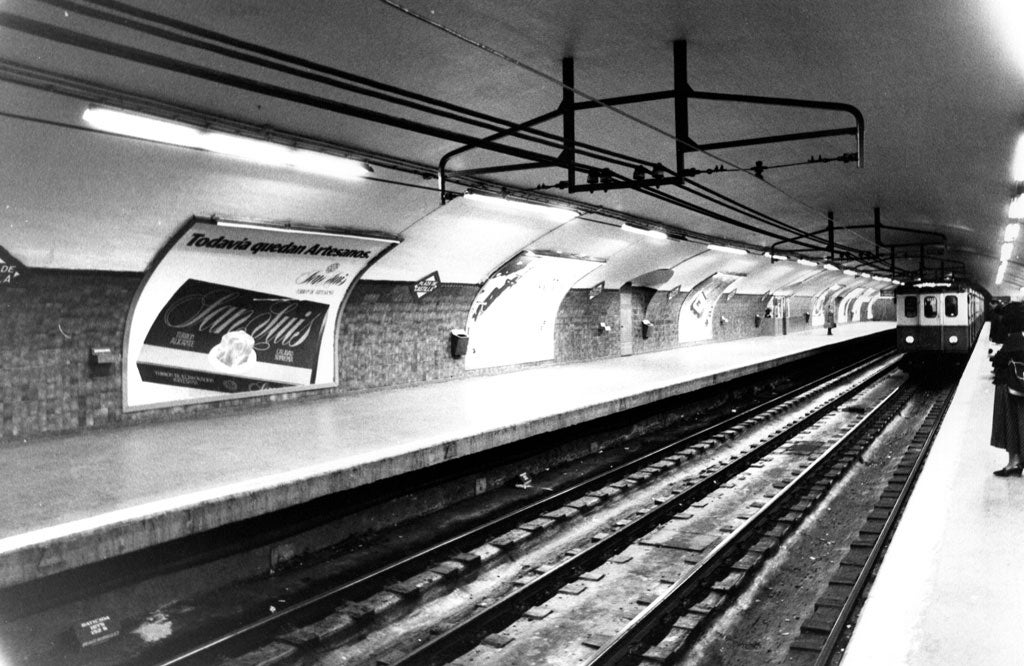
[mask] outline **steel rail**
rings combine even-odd
[[[651,634],[664,626],[663,619],[700,590],[720,565],[722,558],[732,552],[782,507],[820,471],[831,465],[834,459],[850,442],[855,440],[874,422],[874,418],[904,391],[907,385],[902,384],[887,395],[853,428],[838,440],[798,476],[793,479],[760,509],[745,521],[703,557],[687,575],[680,579],[636,616],[592,657],[584,666],[601,666],[621,664],[643,644]]]
[[[512,622],[526,609],[549,597],[580,573],[590,570],[679,511],[681,507],[707,495],[794,436],[891,371],[895,361],[891,362],[851,389],[829,400],[804,417],[775,434],[760,446],[741,455],[646,514],[636,518],[609,536],[590,546],[503,598],[397,660],[391,666],[423,666],[446,663],[462,654],[485,636]],[[619,663],[614,660],[602,663]]]
[[[666,456],[675,450],[684,448],[729,428],[757,414],[812,390],[814,386],[835,380],[885,357],[890,352],[881,352],[838,369],[823,378],[819,378],[692,434],[660,447],[633,460],[610,469],[483,524],[347,582],[281,609],[275,614],[261,618],[177,655],[157,662],[161,666],[177,666],[182,664],[201,663],[213,650],[222,649],[253,636],[270,636],[276,629],[305,615],[313,615],[329,605],[341,603],[358,590],[378,586],[424,566],[482,541],[489,535],[503,532],[541,513],[563,505],[594,488],[600,487]]]
[[[883,525],[862,569],[828,634],[814,666],[828,666],[855,610],[860,603],[876,567],[889,543],[891,535],[902,513],[932,445],[952,401],[954,391],[949,390],[944,400],[938,405],[939,409],[934,426],[918,454],[913,465],[888,517]]]

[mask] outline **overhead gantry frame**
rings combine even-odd
[[[842,157],[863,166],[864,118],[857,108],[848,104],[799,99],[718,93],[693,90],[688,84],[686,41],[677,41],[673,43],[674,66],[674,85],[672,90],[582,101],[576,101],[574,59],[565,57],[562,62],[563,96],[559,108],[456,148],[442,157],[438,166],[439,186],[443,202],[448,200],[447,181],[449,176],[470,176],[561,166],[566,170],[566,180],[558,184],[571,193],[605,191],[616,189],[641,189],[668,185],[683,186],[687,178],[698,175],[701,171],[685,168],[685,157],[687,153],[840,136],[854,135],[856,139],[856,151]],[[615,173],[608,165],[582,165],[576,161],[579,156],[576,134],[576,113],[599,108],[614,109],[621,106],[672,99],[675,113],[674,133],[676,161],[674,171],[657,162],[640,160],[608,160],[606,163],[633,167],[632,178]],[[855,126],[698,144],[690,136],[689,101],[693,99],[837,111],[851,114]],[[447,169],[452,158],[474,149],[505,152],[504,139],[517,138],[523,131],[562,117],[562,153],[545,160],[453,171]],[[577,175],[586,172],[586,183],[577,182]],[[748,170],[759,176],[763,164]],[[826,161],[819,158],[807,163]],[[591,150],[587,157],[595,157]]]
[[[907,227],[882,224],[880,207],[875,207],[873,224],[848,225],[836,227],[832,211],[827,211],[828,222],[826,227],[773,243],[770,250],[772,264],[776,262],[776,253],[801,254],[811,251],[805,248],[781,249],[782,245],[810,238],[820,238],[823,234],[827,234],[825,250],[828,254],[828,261],[833,262],[837,261],[858,260],[868,263],[881,257],[883,248],[889,249],[890,275],[894,278],[897,272],[896,259],[918,259],[919,263],[917,274],[922,277],[930,270],[936,270],[943,275],[947,270],[947,265],[958,266],[962,273],[966,268],[966,264],[961,261],[928,255],[927,247],[941,247],[944,253],[948,242],[945,234],[938,232]],[[835,231],[859,230],[860,229],[873,229],[875,241],[875,252],[867,251],[852,252],[846,251],[836,252]],[[898,231],[929,236],[934,240],[928,241],[923,240],[901,243],[885,243],[882,239],[882,230]],[[939,259],[939,268],[927,267],[927,259]],[[902,254],[897,254],[897,248],[918,248],[917,254],[908,251]],[[901,270],[903,275],[913,275],[912,271]]]

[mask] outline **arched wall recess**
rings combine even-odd
[[[415,282],[425,275],[436,270],[449,283],[480,284],[500,265],[529,245],[558,227],[558,223],[527,212],[505,211],[460,198],[434,210],[403,231],[403,244],[368,270],[364,279]]]
[[[646,237],[613,228],[614,233],[627,243],[617,252],[609,257],[607,263],[583,279],[575,287],[580,288],[588,288],[603,281],[606,289],[618,289],[637,276],[664,267],[673,267],[685,259],[703,251],[701,246],[691,243]],[[667,289],[670,285],[659,286]]]
[[[703,341],[713,339],[713,324],[712,319],[716,304],[729,287],[743,276],[727,273],[714,273],[696,284],[683,300],[679,313],[679,342],[683,343]]]
[[[554,326],[559,306],[568,291],[583,276],[600,266],[605,260],[534,252],[522,252],[506,262],[487,279],[477,294],[471,307],[466,327],[469,340],[465,364],[467,369],[473,369],[550,360],[554,358]]]

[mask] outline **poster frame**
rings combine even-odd
[[[356,274],[338,306],[333,333],[336,343],[340,332],[342,316],[356,285],[369,268],[402,241],[401,237],[390,234],[342,227],[331,227],[249,218],[191,215],[155,255],[147,267],[132,299],[126,318],[122,338],[121,361],[121,400],[123,413],[137,413],[186,406],[231,401],[241,401],[276,395],[331,389],[339,386],[338,367],[338,344],[334,345],[334,381],[315,384],[267,389],[222,395],[199,397],[137,405],[128,405],[129,366],[127,356],[132,325],[138,304],[150,280],[161,263],[189,230],[199,223],[247,225],[272,231],[300,233],[304,232],[336,236],[377,240],[389,243],[377,255],[368,261]]]

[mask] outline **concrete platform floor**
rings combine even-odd
[[[894,328],[892,321],[845,324],[831,338],[819,329],[778,337],[755,338],[617,358],[302,402],[291,402],[219,416],[96,431],[35,441],[2,449],[4,479],[0,493],[0,587],[15,584],[308,501],[312,499],[732,379],[814,354],[824,347]]]
[[[994,477],[991,472],[1006,464],[1006,452],[989,446],[993,400],[986,327],[962,378],[957,392],[876,578],[842,662],[843,666],[916,666],[969,665],[976,666],[1024,664],[1021,626],[1024,613],[1024,479]]]

